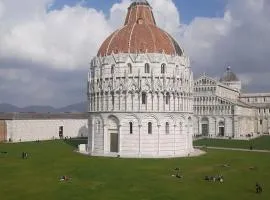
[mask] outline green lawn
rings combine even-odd
[[[239,200],[270,199],[270,154],[266,153],[246,152],[214,150],[209,150],[204,156],[189,158],[167,159],[130,159],[87,157],[73,152],[73,146],[63,141],[50,141],[52,142],[8,144],[0,144],[0,152],[7,151],[8,155],[0,154],[0,199],[7,200],[31,200],[60,200],[64,199],[73,200],[87,199],[102,200],[136,200],[140,199],[149,200],[170,200],[174,199],[193,200],[210,200],[214,199],[223,200],[234,199]],[[224,183],[207,182],[202,179],[206,175],[215,175],[221,172],[225,178]],[[180,167],[182,174],[185,177],[181,180],[171,176],[175,167]],[[254,193],[256,180],[263,185],[264,192],[259,195]],[[67,175],[72,177],[71,182],[60,182],[58,178],[62,175]],[[31,154],[29,159],[24,160],[20,157],[23,150]],[[256,166],[255,171],[248,168],[252,166]],[[222,164],[230,164],[230,167],[223,167]]]
[[[231,140],[225,139],[227,140],[221,139],[202,139],[194,141],[193,144],[195,146],[204,146],[206,145],[210,147],[219,147],[238,148],[249,149],[249,148],[252,144],[253,149],[264,150],[270,150],[270,136],[263,136],[261,137],[247,141],[248,140]]]

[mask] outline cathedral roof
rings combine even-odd
[[[232,72],[230,67],[227,67],[226,71],[223,75],[220,80],[222,82],[230,82],[239,81],[238,77]]]
[[[164,53],[170,55],[177,55],[182,56],[183,52],[182,48],[178,44],[175,39],[163,30],[157,27],[155,19],[153,15],[152,8],[146,0],[136,0],[131,3],[128,9],[125,21],[124,26],[113,33],[104,41],[99,50],[97,56],[107,56],[112,54],[121,53]]]

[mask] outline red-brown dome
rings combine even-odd
[[[152,9],[146,0],[137,0],[132,3],[129,7],[124,26],[110,35],[103,43],[100,48],[97,56],[107,56],[112,54],[121,53],[163,53],[171,55],[177,55],[182,56],[183,52],[177,42],[166,32],[157,27],[152,11]]]

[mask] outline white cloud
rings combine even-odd
[[[1,18],[4,13],[4,9],[5,9],[3,4],[4,3],[0,2],[0,20]]]
[[[223,17],[219,18],[196,18],[182,30],[182,34],[177,36],[178,40],[182,41],[188,54],[191,58],[193,62],[193,69],[197,72],[201,73],[204,71],[213,75],[217,75],[222,74],[226,67],[226,65],[231,65],[233,70],[241,77],[245,78],[244,82],[249,84],[248,89],[260,91],[259,83],[262,82],[259,77],[265,73],[270,72],[269,64],[270,60],[269,56],[270,52],[270,40],[269,36],[270,30],[270,2],[266,0],[229,0]],[[253,78],[255,74],[257,78]],[[270,88],[270,84],[268,84],[269,90]]]
[[[72,7],[67,6],[60,10],[51,11],[46,13],[47,6],[50,1],[39,2],[39,6],[33,5],[32,9],[36,9],[36,12],[24,18],[25,19],[20,18],[16,21],[17,18],[13,18],[12,22],[9,21],[11,17],[3,15],[1,21],[3,25],[0,31],[0,57],[14,57],[19,58],[54,68],[73,69],[83,67],[87,67],[87,64],[90,60],[91,56],[95,55],[99,43],[111,32],[111,28],[107,22],[103,13],[99,12],[94,9],[88,8],[90,9],[84,8],[79,5]],[[5,6],[9,6],[18,7],[10,3]],[[24,12],[18,14],[18,16],[24,16]],[[29,8],[25,11],[29,13]]]
[[[127,9],[131,2],[131,0],[121,0],[123,1],[119,3],[115,3],[110,10],[110,17],[108,21],[109,25],[115,29],[120,27],[124,24],[125,16],[126,18]]]
[[[85,84],[83,77],[72,78],[71,73],[67,76],[75,82],[66,85],[67,80],[58,81],[63,71],[69,70],[74,72],[78,70],[87,70],[91,57],[96,55],[97,51],[103,40],[114,30],[123,24],[130,0],[123,0],[119,3],[114,4],[111,9],[108,18],[104,13],[93,8],[87,8],[80,4],[72,7],[66,6],[61,9],[48,11],[49,7],[53,4],[53,0],[0,0],[0,67],[6,67],[5,71],[0,70],[1,82],[1,94],[8,94],[8,90],[14,92],[10,98],[14,96],[16,92],[21,95],[26,94],[31,98],[24,102],[20,101],[21,105],[36,102],[44,104],[66,104],[78,100],[78,95],[74,98],[72,95],[76,89],[82,91]],[[193,70],[198,73],[205,72],[214,76],[221,75],[227,65],[231,65],[232,69],[251,84],[258,86],[260,74],[265,72],[270,73],[268,65],[270,61],[270,36],[270,1],[264,0],[229,0],[223,17],[208,18],[198,17],[188,24],[181,24],[179,11],[172,0],[150,0],[158,26],[172,34],[184,48],[187,54],[191,57]],[[32,72],[28,65],[41,70],[47,70],[48,75],[38,71]],[[56,78],[49,80],[49,73],[57,74]],[[19,86],[22,82],[28,88],[27,92]],[[8,74],[4,79],[3,74]],[[256,72],[257,76],[251,76]]]
[[[43,0],[39,1],[33,0],[20,1],[14,0],[0,0],[1,10],[7,10],[2,15],[1,21],[0,38],[0,57],[9,58],[14,58],[27,60],[40,66],[46,66],[52,68],[73,69],[86,68],[92,56],[96,55],[98,48],[104,39],[115,29],[123,24],[127,9],[130,4],[131,0],[124,0],[120,3],[113,4],[108,20],[104,14],[92,8],[86,8],[79,4],[73,7],[66,6],[59,10],[55,10],[47,12],[48,7],[54,2],[51,0]],[[160,26],[171,32],[175,32],[180,24],[179,17],[177,9],[171,0],[149,0],[154,9],[155,15]]]
[[[30,71],[26,69],[12,69],[14,68],[8,69],[7,68],[1,69],[0,67],[0,76],[2,80],[11,81],[20,81],[24,83],[31,82],[32,77]]]
[[[179,32],[180,24],[180,19],[179,12],[177,8],[172,0],[149,0],[149,2],[153,8],[154,15],[158,26],[164,29],[170,33],[174,33],[175,34]]]

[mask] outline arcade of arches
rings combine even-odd
[[[155,157],[164,156],[185,155],[186,149],[192,149],[192,141],[193,125],[192,118],[185,119],[182,115],[158,115],[138,113],[136,114],[125,114],[117,115],[119,114],[109,115],[99,114],[92,117],[90,126],[91,128],[91,133],[88,144],[89,144],[88,148],[91,148],[92,155],[106,155],[137,156]]]

